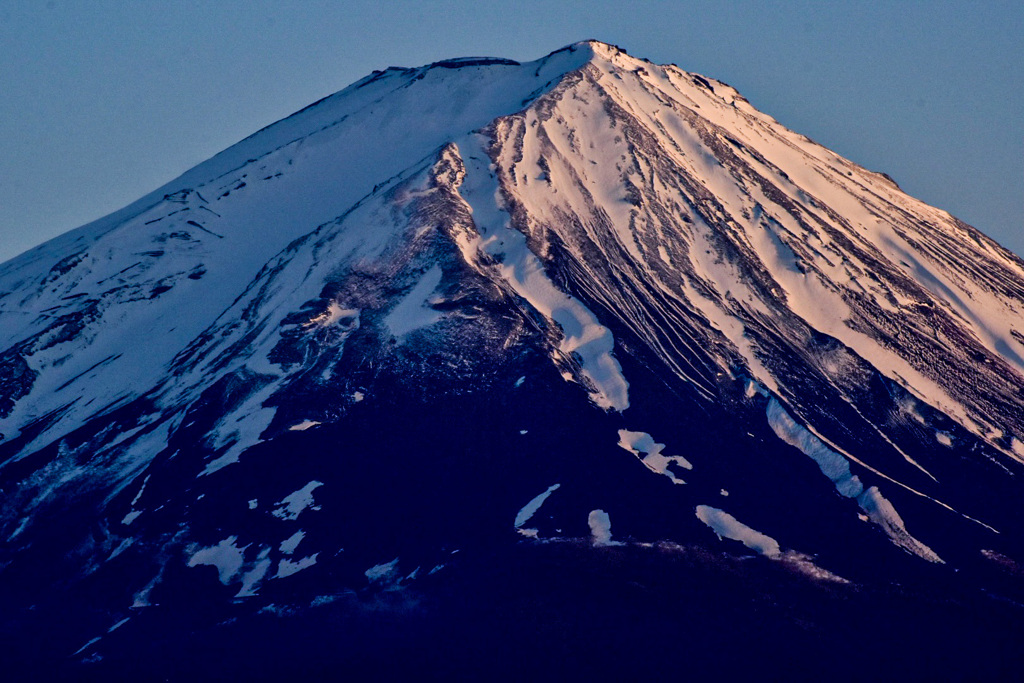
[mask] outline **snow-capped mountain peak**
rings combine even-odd
[[[847,586],[873,579],[881,565],[904,581],[962,572],[979,580],[1023,557],[1017,500],[1024,458],[1024,263],[975,229],[908,196],[887,176],[864,169],[779,124],[720,81],[632,57],[613,45],[584,40],[530,63],[476,56],[379,71],[234,145],[126,208],[0,265],[0,486],[7,494],[0,506],[0,571],[38,607],[41,581],[59,580],[70,595],[104,585],[103,615],[171,602],[201,581],[260,611],[283,601],[300,611],[360,590],[379,595],[435,586],[462,548],[477,562],[561,542],[585,552],[670,553],[690,543],[754,554],[807,580]]]

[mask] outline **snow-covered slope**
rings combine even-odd
[[[524,67],[501,60],[448,61],[418,69],[392,69],[377,73],[244,140],[124,210],[47,243],[5,264],[0,272],[3,345],[15,365],[28,358],[30,366],[17,372],[24,379],[12,394],[31,393],[2,409],[4,437],[12,439],[34,420],[60,411],[64,416],[48,428],[48,438],[61,435],[90,416],[147,392],[165,376],[170,360],[217,319],[272,257],[318,228],[339,219],[360,202],[398,181],[459,132],[481,127],[499,115],[520,109],[565,73],[583,64],[583,55],[568,50]],[[107,388],[101,395],[92,395],[100,385]],[[85,401],[80,388],[90,383]]]
[[[326,605],[358,589],[378,595],[436,582],[457,559],[453,552],[564,542],[593,552],[668,552],[691,544],[759,555],[807,580],[835,585],[963,571],[981,581],[1024,558],[1024,522],[1017,511],[1024,465],[1024,263],[971,227],[902,193],[891,179],[845,160],[757,111],[730,86],[590,40],[526,64],[477,57],[376,73],[239,143],[119,212],[0,265],[0,576],[6,574],[11,608],[42,612],[103,586],[80,628],[97,630],[174,601],[197,585],[214,585],[262,615],[276,603]],[[75,657],[101,657],[102,634]]]

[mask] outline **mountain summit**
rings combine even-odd
[[[253,135],[122,210],[0,264],[0,622],[14,661],[80,674],[195,678],[242,672],[485,675],[658,674],[686,661],[695,677],[788,668],[788,678],[836,676],[835,658],[857,658],[857,675],[997,675],[1021,656],[1011,638],[1024,624],[1024,487],[1024,263],[977,230],[903,193],[896,184],[788,130],[720,81],[632,57],[614,46],[587,40],[528,63],[474,57],[379,71]]]

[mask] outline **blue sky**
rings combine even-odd
[[[635,0],[576,2],[326,2],[42,1],[0,0],[0,262],[48,238],[118,209],[258,129],[375,70],[391,65],[414,66],[453,56],[488,55],[530,60],[579,39],[594,38],[619,45],[634,55],[723,79],[781,122],[869,168],[890,173],[906,191],[975,225],[1021,255],[1024,247],[1024,2],[640,2]]]

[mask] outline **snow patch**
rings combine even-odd
[[[859,478],[852,474],[848,460],[828,447],[816,436],[795,421],[776,399],[772,398],[769,402],[766,411],[769,424],[778,438],[793,446],[813,459],[818,465],[820,469],[834,484],[838,492],[845,497],[855,498],[861,494],[864,488]]]
[[[903,521],[891,503],[882,495],[877,487],[872,486],[861,494],[857,499],[859,505],[873,522],[884,530],[896,544],[911,553],[931,562],[940,563],[945,563],[933,550],[916,539],[907,532]]]
[[[258,586],[265,576],[270,567],[273,562],[269,559],[270,547],[265,547],[257,557],[256,561],[252,568],[242,576],[242,585],[235,597],[237,598],[254,596]]]
[[[681,456],[670,456],[662,455],[665,444],[655,442],[649,434],[642,432],[635,432],[622,429],[618,431],[620,439],[618,445],[622,448],[634,454],[651,471],[668,477],[675,484],[685,484],[686,482],[677,476],[668,467],[673,464],[691,471],[693,465]]]
[[[133,510],[126,514],[122,520],[122,524],[129,525],[137,518],[142,514],[142,511]]]
[[[748,399],[752,399],[755,396],[759,395],[764,397],[768,397],[768,392],[757,382],[751,378],[747,378],[745,384],[745,395]]]
[[[588,523],[591,533],[591,540],[594,546],[602,546],[623,545],[612,540],[610,516],[603,510],[597,509],[591,511],[588,516]]]
[[[313,491],[317,488],[323,485],[323,483],[315,480],[309,482],[306,486],[294,492],[276,504],[277,507],[272,511],[272,515],[281,519],[290,520],[295,520],[305,509],[318,510],[321,508],[314,505]]]
[[[741,542],[747,547],[764,556],[775,559],[781,557],[781,548],[776,540],[740,522],[736,518],[720,509],[705,505],[697,505],[695,515],[721,538],[726,538]]]
[[[119,544],[111,553],[108,557],[107,561],[113,560],[115,558],[123,552],[134,543],[134,538],[124,538]]]
[[[130,620],[130,617],[125,617],[112,625],[107,631],[108,635],[122,626]]]
[[[308,556],[296,561],[292,561],[288,559],[280,559],[277,572],[275,578],[279,579],[288,577],[300,571],[316,564],[316,559],[319,553]]]
[[[91,639],[87,642],[80,648],[73,653],[72,652],[72,656],[75,656],[81,653],[93,645],[100,641],[103,637],[98,636]]]
[[[555,483],[546,490],[529,501],[517,514],[514,522],[514,526],[520,534],[530,537],[535,537],[538,532],[536,529],[524,529],[523,527],[534,515],[540,508],[549,496],[560,487],[560,483]]]
[[[325,311],[305,323],[305,327],[309,328],[314,327],[327,327],[335,324],[344,319],[346,320],[358,317],[360,313],[359,309],[347,309],[343,307],[335,301],[331,301]]]
[[[131,609],[137,609],[151,606],[150,599],[150,595],[154,587],[158,584],[162,577],[163,569],[141,590],[134,594]]]
[[[235,545],[237,536],[230,536],[214,546],[203,548],[194,553],[189,560],[188,566],[193,567],[201,565],[215,566],[219,575],[219,579],[222,584],[228,585],[239,572],[244,562],[244,551],[248,546],[240,548]]]
[[[8,537],[7,541],[12,541],[24,531],[28,526],[31,518],[28,516],[26,516],[21,519],[17,528]]]
[[[147,474],[142,483],[139,490],[133,499],[130,504],[133,508],[137,504],[141,497],[151,476],[152,475]]]
[[[364,574],[370,584],[379,585],[386,585],[394,582],[397,577],[397,569],[399,558],[396,558],[390,562],[376,565],[365,571]]]
[[[429,297],[441,281],[443,272],[439,265],[434,265],[428,270],[406,296],[393,308],[384,321],[393,336],[401,338],[418,329],[432,325],[442,317],[440,313],[429,306]]]
[[[301,530],[296,532],[291,536],[280,544],[279,549],[283,554],[291,555],[305,536],[305,532]]]
[[[276,413],[276,407],[264,407],[264,402],[270,398],[278,388],[278,382],[270,382],[244,401],[239,407],[222,417],[216,428],[212,431],[214,448],[228,447],[224,453],[209,462],[199,476],[207,476],[231,464],[238,462],[241,453],[260,442],[262,433],[270,426]]]
[[[796,422],[776,399],[772,398],[768,403],[766,412],[770,426],[778,437],[815,460],[821,470],[834,484],[840,495],[856,500],[859,506],[875,524],[882,528],[896,545],[930,562],[942,563],[941,558],[931,549],[906,532],[904,523],[890,502],[884,498],[876,486],[866,490],[859,478],[851,473],[849,461],[826,445],[816,436]]]

